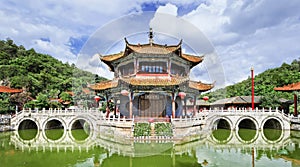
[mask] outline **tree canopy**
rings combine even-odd
[[[92,83],[96,81],[94,80],[100,81],[105,79],[89,72],[81,70],[75,66],[75,64],[64,63],[56,59],[49,55],[38,53],[33,49],[26,50],[23,46],[18,46],[10,39],[0,41],[0,85],[9,86],[12,88],[20,88],[27,92],[26,94],[18,95],[18,97],[23,97],[23,100],[17,100],[16,99],[17,95],[11,95],[9,94],[0,96],[0,113],[10,112],[16,108],[15,106],[18,101],[20,101],[23,106],[28,100],[29,95],[32,99],[43,98],[42,94],[49,98],[56,98],[61,97],[65,100],[70,100],[70,97],[62,93],[66,91],[73,91],[76,86],[82,87],[86,86],[87,82]],[[41,103],[46,102],[40,99]]]

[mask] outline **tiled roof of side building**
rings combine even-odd
[[[273,88],[275,89],[273,90],[280,91],[299,91],[300,89],[300,82],[296,82],[298,83],[294,83],[280,87]]]
[[[226,98],[218,100],[210,104],[212,105],[216,105],[233,104],[250,104],[252,99],[252,97],[250,96],[236,96],[234,97]],[[262,96],[255,96],[254,99],[254,103],[261,103],[261,100]]]
[[[5,86],[0,86],[0,93],[19,93],[23,91],[22,89],[15,89]]]

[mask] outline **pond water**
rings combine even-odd
[[[89,132],[85,130],[73,130],[67,135],[60,129],[49,130],[42,134],[36,130],[24,130],[13,132],[0,133],[0,167],[16,167],[20,166],[37,167],[52,167],[56,166],[67,167],[83,167],[88,166],[92,167],[96,166],[107,167],[189,167],[236,167],[300,167],[300,132],[290,131],[270,130],[258,131],[246,129],[241,129],[238,131],[232,131],[224,129],[220,129],[199,137],[199,139],[183,143],[177,142],[135,142],[129,141],[125,143],[118,143],[102,139],[101,137],[91,138]]]

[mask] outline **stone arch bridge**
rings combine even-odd
[[[28,109],[30,110],[24,110],[18,113],[13,117],[11,119],[11,128],[14,130],[32,129],[36,129],[39,131],[44,131],[50,129],[64,129],[64,131],[69,131],[73,129],[82,128],[88,128],[94,130],[96,130],[97,122],[101,116],[101,112],[94,110],[89,109],[73,110],[50,109],[48,110],[42,109],[44,110],[34,110]]]
[[[209,130],[222,129],[227,129],[237,131],[244,128],[247,129],[261,130],[266,129],[272,129],[291,130],[291,118],[285,115],[283,111],[268,109],[270,110],[261,109],[263,110],[257,110],[236,109],[234,110],[204,110],[203,112],[197,113],[196,117],[205,117],[205,128]]]
[[[125,120],[115,119],[106,119],[104,115],[97,110],[88,109],[72,110],[61,110],[52,109],[48,110],[24,110],[14,116],[11,120],[11,126],[14,130],[33,129],[40,131],[42,136],[45,136],[47,129],[64,129],[63,137],[71,130],[80,128],[83,129],[88,128],[95,135],[101,134],[103,136],[107,135],[112,136],[120,135],[126,136],[129,138],[133,137],[133,132],[134,120],[132,119]],[[183,136],[191,136],[203,133],[203,130],[226,129],[237,131],[240,129],[251,129],[256,130],[271,129],[290,130],[291,126],[291,119],[282,112],[278,110],[247,110],[241,109],[239,110],[205,110],[196,114],[193,118],[177,118],[171,119],[173,130],[173,137],[179,139]]]

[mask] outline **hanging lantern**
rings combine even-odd
[[[101,98],[102,97],[96,96],[94,98],[97,103]]]
[[[128,96],[129,95],[129,91],[125,90],[122,90],[121,93],[123,96]]]
[[[184,99],[186,95],[186,93],[184,92],[179,92],[178,95],[181,99]]]
[[[209,97],[208,96],[204,96],[203,99],[205,101],[209,100]]]

